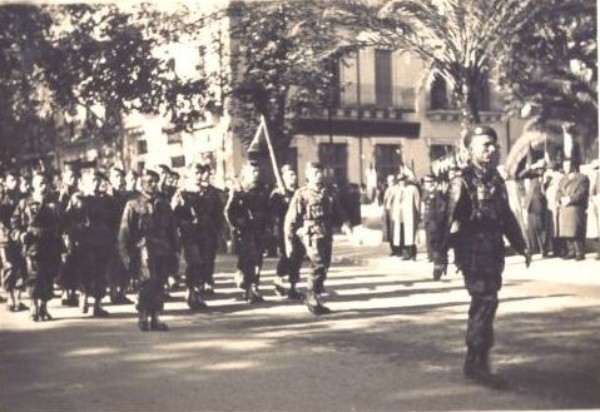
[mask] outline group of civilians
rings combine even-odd
[[[531,252],[540,254],[544,257],[559,257],[564,259],[585,260],[586,239],[600,237],[600,171],[596,160],[586,167],[590,173],[581,172],[578,156],[556,162],[540,161],[525,167],[517,176],[516,180],[507,180],[507,186],[510,203],[520,225]],[[389,242],[392,256],[397,256],[405,260],[416,259],[418,236],[418,228],[422,225],[427,238],[435,234],[428,233],[427,220],[429,194],[436,190],[447,190],[451,176],[427,176],[418,181],[410,169],[403,167],[398,175],[387,176],[382,202],[383,214],[384,238]],[[596,259],[600,261],[600,238],[598,239]],[[457,168],[450,173],[461,173]]]

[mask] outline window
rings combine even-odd
[[[167,143],[170,144],[178,144],[182,143],[182,138],[181,133],[177,132],[175,133],[167,133]]]
[[[377,175],[379,181],[385,181],[388,175],[396,175],[399,173],[401,161],[401,149],[400,145],[390,144],[377,144],[375,147],[375,167]]]
[[[185,156],[181,155],[181,156],[172,157],[171,160],[171,166],[174,168],[180,168],[185,166]]]
[[[146,140],[138,140],[137,143],[137,153],[140,154],[144,154],[148,153],[147,142]]]
[[[319,146],[319,161],[324,165],[324,169],[327,176],[330,177],[331,181],[341,185],[347,183],[347,161],[348,157],[347,148],[347,144],[343,143],[321,143]]]
[[[379,107],[392,107],[392,101],[392,52],[389,50],[375,50],[375,95],[376,105]]]
[[[443,110],[449,108],[448,96],[446,82],[444,78],[440,76],[436,76],[431,87],[430,96],[430,110]]]

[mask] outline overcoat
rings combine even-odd
[[[559,237],[585,239],[586,219],[586,210],[589,198],[590,181],[586,175],[576,172],[563,177],[560,182],[557,192],[557,200],[568,195],[570,199],[567,205],[560,204],[558,211],[558,233]]]

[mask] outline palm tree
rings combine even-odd
[[[439,76],[450,86],[454,100],[461,112],[464,130],[470,124],[479,122],[479,106],[477,95],[481,87],[493,75],[501,56],[508,54],[510,41],[518,31],[547,7],[546,1],[536,0],[393,0],[376,2],[365,0],[338,0],[330,14],[347,27],[360,28],[363,32],[358,41],[361,45],[384,46],[410,51],[422,60],[426,68],[425,78],[431,81]],[[557,9],[575,0],[565,0],[554,5]]]

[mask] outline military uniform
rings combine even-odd
[[[268,193],[258,186],[247,189],[239,188],[232,190],[225,208],[225,217],[231,229],[237,245],[238,259],[237,268],[242,274],[243,279],[240,286],[246,293],[246,299],[252,303],[262,298],[257,294],[263,258],[264,244],[269,220],[268,211],[269,202]]]
[[[54,198],[47,197],[41,201],[34,200],[32,196],[28,196],[20,201],[11,218],[11,238],[18,242],[23,251],[27,267],[27,279],[26,283],[29,289],[29,295],[34,301],[41,301],[41,305],[32,316],[34,320],[46,320],[51,318],[46,309],[46,304],[53,296],[53,283],[61,262],[62,245],[59,228],[61,221],[61,214],[60,207]]]
[[[202,291],[205,286],[214,287],[214,267],[218,242],[221,235],[221,230],[223,219],[223,205],[220,193],[215,187],[209,186],[201,187],[196,191],[179,191],[173,198],[173,210],[177,226],[180,231],[184,257],[187,265],[186,272],[186,283],[189,288],[198,288]]]
[[[178,242],[173,214],[170,204],[160,195],[153,197],[142,193],[127,202],[121,221],[118,240],[119,249],[123,262],[127,265],[139,255],[142,263],[138,296],[138,307],[141,317],[146,315],[154,317],[163,309],[164,293],[164,279],[170,268],[170,260],[178,251]],[[143,330],[147,330],[147,320],[139,325]]]
[[[437,187],[430,191],[425,198],[425,203],[423,220],[425,224],[425,228],[428,258],[430,261],[434,261],[435,251],[439,249],[444,233],[447,229],[445,226],[446,222],[444,221],[448,204],[448,193],[441,190]]]
[[[138,259],[134,260],[128,267],[125,266],[118,251],[117,240],[121,220],[127,201],[134,195],[124,190],[114,190],[110,196],[112,200],[114,210],[111,228],[113,242],[113,246],[111,251],[110,262],[108,266],[108,277],[111,293],[111,302],[119,304],[126,304],[133,303],[125,297],[125,292],[131,283],[133,277],[137,275]]]
[[[274,227],[279,253],[279,258],[276,269],[276,275],[281,279],[288,275],[292,287],[299,282],[300,272],[302,264],[302,257],[296,254],[301,250],[301,244],[296,236],[293,240],[294,244],[292,248],[296,255],[288,256],[286,252],[284,227],[285,217],[289,207],[290,202],[296,190],[290,190],[286,188],[275,188],[271,194],[269,199],[271,215],[274,221]]]
[[[338,225],[345,221],[342,209],[337,198],[324,187],[305,186],[297,190],[290,202],[290,205],[285,218],[285,237],[289,248],[293,247],[295,237],[301,242],[302,250],[298,252],[300,256],[308,255],[312,265],[312,271],[308,279],[307,286],[309,295],[318,295],[324,292],[324,284],[331,261],[332,251],[333,227]],[[309,309],[313,309],[309,304]]]
[[[503,180],[495,169],[483,170],[469,164],[462,172],[462,176],[454,178],[450,186],[449,200],[443,225],[444,230],[435,255],[436,265],[447,265],[447,253],[452,236],[456,262],[463,274],[465,285],[471,297],[466,338],[468,350],[464,373],[468,376],[473,373],[473,365],[479,365],[485,371],[490,350],[494,343],[493,323],[498,304],[498,292],[502,285],[502,274],[504,267],[504,251],[503,234],[507,237],[515,251],[524,254],[528,253],[519,225],[509,206],[507,191]]]
[[[64,217],[61,226],[61,233],[65,247],[65,251],[62,264],[58,275],[57,283],[63,290],[70,291],[76,290],[79,286],[78,282],[79,274],[82,270],[81,263],[76,249],[78,242],[76,238],[75,227],[70,225],[76,223],[69,218],[68,208],[72,201],[76,203],[75,198],[83,195],[73,186],[71,187],[65,187],[59,192],[58,199],[58,203]],[[77,300],[71,294],[71,299],[67,298],[63,300],[63,304],[68,305],[76,305]]]

